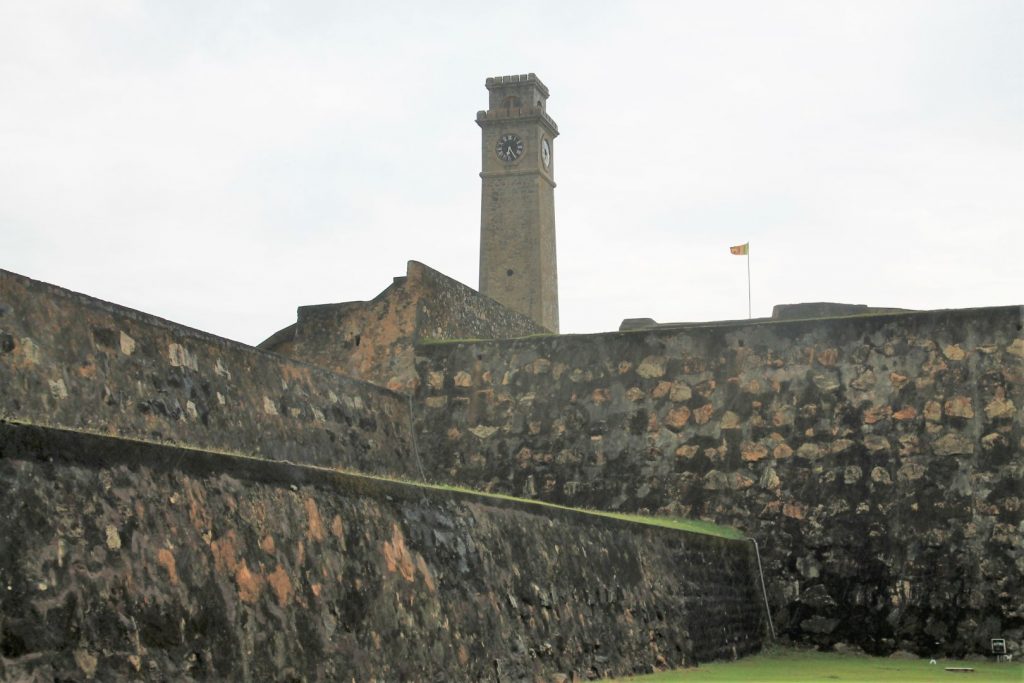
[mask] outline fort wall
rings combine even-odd
[[[1004,636],[1018,653],[1024,648],[1024,615],[1019,598],[1024,590],[1024,547],[1020,542],[1024,512],[1024,425],[1024,340],[1021,307],[1005,307],[752,324],[731,324],[495,342],[428,344],[417,348],[421,384],[416,417],[420,444],[433,476],[488,490],[601,509],[652,512],[699,517],[743,529],[761,542],[776,627],[793,639],[826,647],[843,641],[882,654],[901,648],[925,654],[987,652],[989,638]]]
[[[0,418],[212,450],[220,450],[331,467],[353,468],[365,472],[413,472],[407,397],[309,365],[5,271],[0,273]]]
[[[352,302],[299,307],[296,323],[267,339],[260,347],[352,377],[375,383],[397,391],[411,391],[415,384],[414,346],[422,339],[483,339],[518,337],[547,332],[544,328],[526,316],[508,309],[474,290],[416,261],[408,261],[406,277],[395,278],[394,283],[369,302]]]
[[[246,458],[48,428],[0,423],[0,487],[6,503],[0,523],[0,680],[541,680],[562,681],[633,673],[739,656],[759,649],[766,629],[751,544],[476,495],[428,489],[265,459]]]

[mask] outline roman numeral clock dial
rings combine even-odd
[[[509,133],[501,136],[496,146],[496,153],[498,158],[503,161],[509,162],[513,162],[519,159],[522,155],[524,151],[524,144],[521,138],[517,135]]]

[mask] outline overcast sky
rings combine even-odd
[[[750,241],[754,316],[769,315],[773,304],[823,300],[924,309],[1024,304],[1024,1],[640,2],[402,2],[32,1],[0,1],[0,267],[251,344],[294,321],[296,306],[372,298],[415,258],[475,288],[478,278],[480,134],[474,114],[487,106],[487,76],[534,72],[551,88],[548,111],[559,125],[555,195],[562,332],[608,331],[627,317],[652,317],[663,322],[743,318],[747,313],[746,259],[729,255],[728,246]]]

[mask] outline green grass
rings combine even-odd
[[[520,504],[551,509],[556,509],[622,520],[628,522],[720,537],[735,540],[742,540],[746,538],[739,530],[705,521],[661,516],[619,513],[565,506],[538,500],[522,498],[510,495],[483,491],[467,487],[366,473],[347,468],[336,468],[255,457],[243,452],[207,447],[194,446],[186,443],[155,441],[138,437],[122,435],[114,436],[97,430],[41,425],[26,420],[0,415],[0,421],[26,426],[40,426],[67,432],[73,432],[137,443],[171,447],[179,449],[214,454],[222,457],[246,461],[285,464],[309,470],[339,473],[347,476],[440,491],[448,491],[480,497],[512,501]]]
[[[996,682],[1003,681],[1019,683],[1024,680],[1024,663],[996,663],[992,661],[963,661],[939,659],[933,666],[928,659],[903,660],[861,655],[827,653],[789,649],[775,649],[771,651],[732,662],[712,663],[693,668],[617,680],[640,683],[699,683],[707,681],[725,682],[830,683],[834,681],[849,683],[856,682],[886,683],[913,682]],[[944,671],[946,667],[970,667],[975,671],[966,673]]]
[[[742,540],[746,538],[739,530],[705,521],[673,517],[619,513],[583,508],[565,506],[533,499],[526,499],[506,494],[486,492],[466,487],[436,483],[412,481],[404,479],[397,480],[375,475],[361,475],[390,481],[394,481],[430,489],[463,493],[482,497],[507,500],[522,504],[565,510],[597,516],[611,518],[629,522],[715,536],[735,540]]]

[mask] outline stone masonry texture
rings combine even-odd
[[[116,651],[151,678],[219,675],[218,652],[278,658],[244,674],[251,678],[334,678],[306,655],[304,616],[271,646],[266,626],[298,597],[300,557],[291,565],[263,547],[261,520],[232,517],[250,493],[276,516],[268,547],[313,547],[297,518],[328,519],[291,495],[308,485],[316,508],[366,531],[365,548],[377,543],[405,582],[418,580],[399,549],[415,547],[439,587],[425,539],[438,543],[437,567],[451,550],[435,534],[450,529],[482,558],[465,580],[520,612],[544,603],[531,586],[566,599],[564,609],[604,620],[572,644],[540,637],[573,629],[521,632],[493,617],[495,641],[467,654],[469,677],[509,679],[571,671],[585,675],[644,670],[756,650],[760,643],[751,600],[710,583],[708,566],[728,567],[733,584],[750,589],[749,543],[735,560],[689,551],[702,542],[688,540],[674,561],[635,560],[653,597],[609,593],[630,574],[615,563],[622,547],[642,557],[663,531],[631,529],[625,536],[590,536],[611,522],[578,522],[572,516],[444,494],[407,493],[327,471],[312,485],[308,465],[454,483],[576,506],[699,517],[738,528],[760,541],[775,627],[789,640],[829,648],[844,642],[881,655],[899,649],[934,655],[987,652],[989,638],[1006,638],[1011,652],[1024,652],[1024,544],[1024,343],[1022,307],[877,314],[829,319],[681,326],[605,334],[437,343],[456,328],[505,335],[521,320],[488,300],[460,312],[466,288],[411,264],[408,279],[424,283],[406,345],[402,387],[417,392],[409,396],[0,270],[0,463],[5,499],[11,502],[0,559],[11,590],[0,584],[0,659],[16,679],[29,669],[58,677],[90,676]],[[182,651],[166,632],[132,652],[104,643],[100,627],[142,635],[138,613],[130,631],[114,598],[135,590],[144,604],[168,605],[142,578],[182,581],[184,567],[201,567],[173,610],[180,634],[207,602],[203,553],[230,530],[251,540],[227,573],[243,606],[256,594],[274,597],[260,620],[236,605],[201,617],[211,633],[237,617],[249,636]],[[384,611],[370,655],[354,646],[352,678],[438,678],[462,651],[454,634],[417,673],[403,667],[427,646],[411,642],[427,618]],[[103,563],[129,538],[114,522],[131,514],[163,521],[130,547],[150,564],[115,587]],[[50,560],[89,590],[64,598],[57,622],[38,625],[55,607],[27,602],[26,591],[58,585],[38,568]],[[592,576],[575,567],[566,582],[584,594],[559,589],[561,539],[596,544],[581,549],[613,572]],[[191,501],[186,514],[205,546],[185,534],[178,506],[191,487],[216,504],[197,528]],[[480,531],[482,508],[523,521]],[[671,606],[680,594],[709,615],[710,621],[696,621]],[[381,657],[395,641],[412,656],[388,665]],[[339,570],[361,578],[369,563],[354,559]],[[84,544],[75,562],[65,562],[70,542]],[[102,534],[83,525],[103,512]],[[636,619],[652,610],[664,629]],[[106,616],[81,626],[107,600]],[[619,631],[623,619],[648,631]],[[190,671],[176,656],[205,667]]]
[[[120,435],[128,438],[186,444],[204,449],[225,450],[325,466],[354,468],[367,472],[411,473],[408,399],[391,391],[134,311],[0,270],[0,416],[34,423]]]
[[[898,649],[956,655],[987,652],[990,638],[1003,637],[1015,652],[1024,652],[1024,459],[1024,340],[1021,307],[863,316],[822,320],[719,325],[497,342],[435,344],[417,348],[421,383],[415,410],[419,443],[432,475],[469,486],[577,506],[698,517],[743,529],[762,543],[770,600],[777,629],[793,640],[826,647],[845,642],[882,655]]]
[[[408,396],[7,272],[0,272],[0,494],[8,504],[0,521],[0,672],[1,680],[527,680],[616,675],[740,656],[760,649],[766,629],[750,544],[535,506],[342,474],[337,468],[418,478],[421,474],[413,449]],[[417,330],[507,330],[522,317],[487,304],[458,314],[460,290],[429,285],[436,294],[417,308]]]
[[[544,328],[525,315],[512,311],[456,281],[418,262],[409,261],[406,277],[395,279],[394,283],[371,301],[299,307],[297,322],[263,342],[260,347],[352,377],[400,391],[411,391],[415,385],[414,348],[423,339],[485,339],[519,337],[546,332]]]
[[[0,530],[0,680],[97,680],[386,681],[564,680],[626,674],[738,656],[760,649],[764,626],[751,544],[466,494],[436,491],[279,462],[208,453],[50,428],[0,423],[0,494],[6,502]]]

